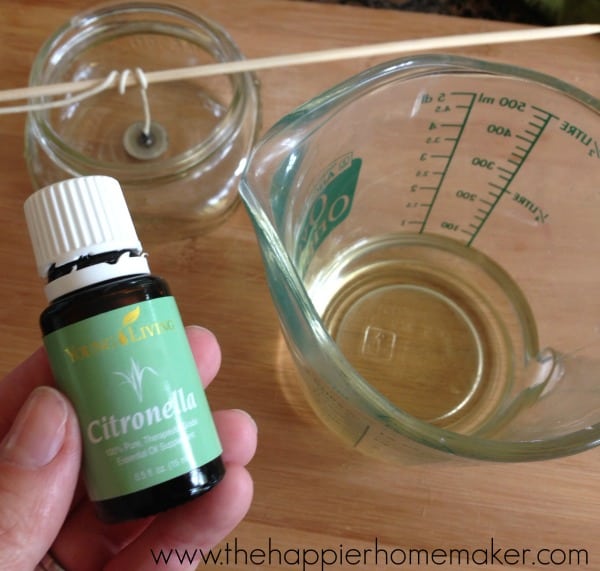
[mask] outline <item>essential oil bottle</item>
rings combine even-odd
[[[147,258],[139,241],[119,183],[111,177],[91,176],[63,181],[44,188],[31,195],[25,203],[25,214],[39,272],[47,281],[45,289],[49,304],[39,319],[56,384],[70,399],[77,413],[82,434],[84,472],[88,493],[101,520],[115,522],[147,516],[170,508],[196,497],[212,488],[223,478],[222,450],[177,306],[164,280],[150,274]]]

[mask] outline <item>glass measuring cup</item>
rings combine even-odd
[[[370,69],[308,102],[272,127],[255,149],[242,180],[241,193],[256,228],[274,303],[309,399],[319,416],[353,447],[388,458],[443,453],[490,460],[517,461],[545,459],[582,451],[600,443],[600,300],[596,293],[600,277],[600,101],[549,76],[520,68],[445,55],[425,55],[395,61]]]

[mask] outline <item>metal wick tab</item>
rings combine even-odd
[[[169,146],[167,133],[164,127],[155,121],[151,122],[149,131],[144,131],[144,121],[133,122],[126,130],[123,139],[123,144],[126,151],[131,157],[141,160],[150,160],[158,158],[165,153]]]

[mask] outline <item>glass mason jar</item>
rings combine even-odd
[[[110,5],[75,16],[47,40],[36,57],[30,75],[30,85],[35,86],[92,79],[104,80],[114,69],[122,75],[127,69],[138,82],[120,90],[116,85],[89,98],[57,108],[29,112],[26,126],[26,158],[33,185],[37,188],[71,177],[98,174],[112,176],[120,181],[137,226],[144,240],[157,242],[165,239],[192,236],[222,222],[238,203],[238,182],[259,127],[260,107],[258,84],[251,72],[184,79],[149,84],[145,93],[150,120],[144,111],[144,97],[136,67],[145,72],[202,65],[243,59],[243,55],[225,30],[215,23],[178,7],[164,4],[126,3]],[[32,103],[50,101],[45,96]]]

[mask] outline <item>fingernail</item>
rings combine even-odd
[[[242,409],[232,409],[235,411],[242,414],[243,415],[248,418],[248,419],[254,427],[254,428],[258,433],[258,427],[256,422],[254,418],[246,411]]]
[[[215,333],[209,329],[200,325],[193,324],[191,325],[186,326],[186,329],[189,329],[194,330],[200,333],[208,334],[211,336],[215,337]]]
[[[36,469],[44,466],[51,462],[57,454],[62,446],[65,438],[65,428],[68,411],[64,397],[54,389],[43,386],[34,390],[18,414],[12,427],[4,442],[0,452],[5,460],[14,464],[27,468]]]

